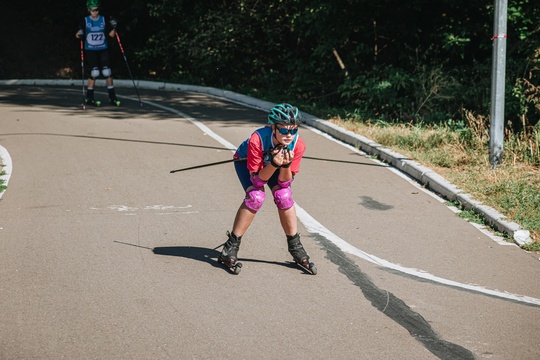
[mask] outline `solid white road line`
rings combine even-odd
[[[310,215],[296,203],[297,215],[299,219],[309,232],[318,234],[324,237],[346,252],[380,266],[413,276],[446,285],[477,292],[497,297],[540,306],[540,299],[536,298],[488,289],[479,286],[466,284],[438,277],[421,270],[404,267],[374,256],[354,247],[330,231]],[[215,133],[205,125],[188,115],[174,109],[151,102],[147,103],[180,116],[191,122],[202,130],[206,134],[210,136],[230,150],[235,151],[236,147],[220,136]]]
[[[324,237],[336,245],[343,251],[377,265],[416,277],[432,281],[441,284],[485,294],[496,297],[512,300],[518,302],[540,306],[540,299],[511,293],[487,289],[480,286],[460,283],[452,280],[441,278],[418,269],[404,267],[387,261],[356,248],[330,231],[310,215],[296,203],[297,213],[298,218],[310,233],[314,233]],[[205,125],[192,117],[177,110],[150,101],[142,100],[143,103],[150,105],[175,114],[189,121],[199,128],[207,135],[211,137],[228,149],[234,152],[237,147],[214,132]],[[1,152],[3,148],[0,145],[0,156],[3,156],[6,172],[11,173],[11,160],[6,149],[5,154]],[[119,97],[138,102],[138,100],[131,97],[123,96],[117,96]],[[341,145],[349,147],[349,145],[336,141]]]

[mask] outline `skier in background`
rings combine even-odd
[[[88,81],[85,103],[94,106],[99,106],[102,102],[94,100],[94,92],[95,80],[101,73],[105,79],[109,97],[110,103],[116,106],[121,106],[116,96],[112,78],[107,41],[107,35],[113,39],[116,34],[116,28],[117,22],[114,20],[106,21],[104,16],[99,14],[100,8],[100,4],[99,0],[87,0],[86,4],[89,15],[80,23],[79,29],[76,34],[76,38],[84,42],[85,59],[90,70]]]

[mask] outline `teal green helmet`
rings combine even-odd
[[[299,110],[295,107],[289,104],[279,104],[272,108],[268,116],[268,120],[269,124],[297,125],[301,123],[301,116]]]
[[[86,3],[87,8],[93,8],[100,7],[100,1],[98,0],[87,0]]]

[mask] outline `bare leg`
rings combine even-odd
[[[297,222],[296,209],[294,205],[290,208],[285,210],[278,209],[279,218],[283,229],[286,235],[291,236],[295,235],[298,231],[297,226]]]
[[[286,236],[292,236],[296,235],[298,231],[297,226],[297,222],[296,209],[294,205],[290,208],[285,210],[277,208],[281,225],[284,231]],[[280,188],[276,185],[272,190],[273,193]]]
[[[242,203],[237,212],[233,225],[232,232],[237,236],[243,236],[251,224],[254,218],[255,218],[256,212],[250,209],[242,202]]]

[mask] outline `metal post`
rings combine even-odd
[[[505,97],[505,69],[506,65],[507,25],[507,0],[495,0],[494,28],[493,45],[493,55],[492,78],[491,92],[490,137],[490,163],[494,168],[502,162],[502,156],[504,141],[504,119]]]

